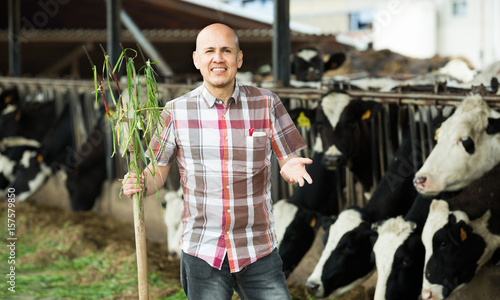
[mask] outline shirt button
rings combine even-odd
[[[226,188],[229,189],[229,185],[227,185]]]
[[[230,213],[230,209],[228,209],[227,212]]]
[[[227,140],[230,138],[227,136],[224,138]]]

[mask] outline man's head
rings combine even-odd
[[[237,69],[241,67],[243,60],[243,54],[239,47],[239,42],[236,33],[229,27],[223,24],[215,23],[204,28],[198,35],[196,42],[196,49],[193,53],[193,61],[196,68],[200,70],[207,88],[213,95],[217,97],[230,91],[229,97],[233,90]]]

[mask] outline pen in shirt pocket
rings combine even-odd
[[[255,129],[256,128],[252,128],[250,129],[249,130],[249,136],[251,137],[252,136]]]

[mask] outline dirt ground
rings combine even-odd
[[[60,176],[53,176],[45,186],[31,197],[24,205],[27,206],[19,213],[35,213],[39,216],[31,218],[32,222],[42,221],[49,217],[51,222],[63,224],[69,219],[82,225],[92,233],[92,242],[97,245],[107,245],[117,249],[126,247],[133,252],[135,248],[135,242],[133,228],[132,200],[124,196],[120,200],[119,195],[120,184],[117,180],[110,185],[105,183],[104,192],[91,212],[75,213],[71,211],[67,192],[64,185],[64,179]],[[172,290],[157,291],[155,295],[150,292],[151,299],[158,297],[166,297],[175,293],[180,288],[179,275],[179,260],[167,259],[167,231],[162,218],[162,211],[160,203],[156,196],[151,196],[145,200],[145,217],[148,259],[148,270],[159,275],[164,282],[176,282]],[[500,299],[500,266],[492,266],[483,269],[469,285],[448,299]],[[289,287],[293,294],[307,299],[303,284],[313,269],[321,254],[322,246],[320,235],[318,235],[313,247],[288,279]],[[339,300],[372,300],[376,282],[376,273],[361,286],[337,298]],[[44,214],[46,218],[38,217]],[[161,198],[164,192],[160,192]],[[113,243],[117,245],[109,245]]]

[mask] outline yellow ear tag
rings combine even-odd
[[[44,159],[43,160],[43,155],[42,154],[38,154],[37,157],[37,161],[38,163],[42,163]]]
[[[460,228],[460,235],[462,243],[467,237],[467,234],[463,228]]]
[[[298,125],[300,127],[310,127],[311,125],[310,119],[309,118],[305,116],[304,112],[300,112],[300,113],[297,119]]]
[[[366,110],[365,113],[362,115],[361,120],[365,120],[370,118],[371,114],[371,112],[368,108],[367,112]]]
[[[434,140],[437,141],[437,137],[441,126],[443,124],[441,123],[440,127],[436,129],[435,133]]]
[[[310,227],[314,228],[316,223],[316,218],[315,217],[311,220],[310,225]]]
[[[10,96],[9,94],[4,100],[4,102],[5,104],[10,103],[10,102],[12,98],[11,94]]]

